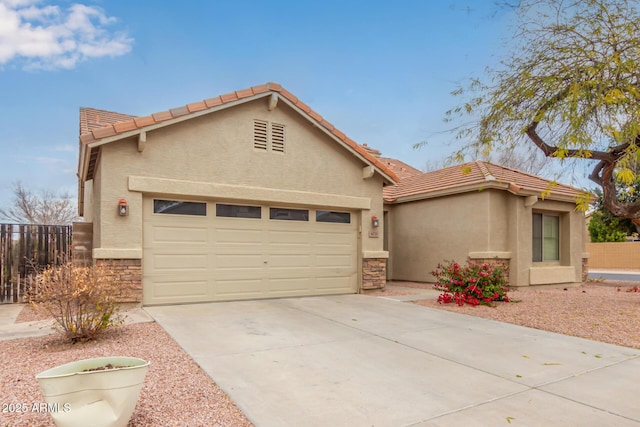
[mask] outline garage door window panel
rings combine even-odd
[[[153,204],[153,210],[154,214],[190,215],[195,216],[206,216],[206,203],[202,202],[190,202],[171,200],[154,199]]]
[[[261,219],[261,207],[259,206],[231,205],[225,204],[216,204],[216,217],[239,218],[244,218]]]
[[[270,219],[275,220],[305,221],[309,221],[309,211],[307,210],[296,209],[276,208],[270,208]]]
[[[316,210],[316,222],[335,223],[339,223],[350,224],[350,212],[336,212],[332,211]]]

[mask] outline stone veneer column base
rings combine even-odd
[[[584,257],[583,256],[582,261],[581,279],[583,283],[587,281],[588,280],[589,268],[589,257]]]
[[[137,303],[141,303],[143,294],[142,283],[142,259],[95,259],[96,265],[106,265],[113,273],[114,278],[120,281],[120,290],[116,297],[118,302]]]
[[[387,258],[365,258],[362,262],[362,290],[384,289],[386,283],[386,268]]]

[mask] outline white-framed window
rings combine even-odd
[[[538,213],[533,213],[533,233],[532,237],[533,243],[533,262],[560,261],[560,217],[557,215]]]

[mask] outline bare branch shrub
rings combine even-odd
[[[54,327],[66,339],[73,342],[90,340],[94,339],[109,327],[121,325],[123,320],[119,312],[119,307],[115,299],[119,285],[119,281],[114,273],[104,264],[85,267],[76,266],[69,262],[64,264],[48,268],[37,275],[36,280],[36,286],[29,291],[28,300],[36,309],[42,311],[51,316],[55,320]]]

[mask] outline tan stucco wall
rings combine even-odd
[[[102,234],[101,220],[102,216],[99,209],[101,202],[101,197],[102,193],[101,188],[101,169],[99,165],[95,173],[94,179],[85,183],[85,191],[92,193],[90,208],[89,209],[92,213],[94,227],[93,232],[93,248],[100,247]],[[91,190],[87,189],[87,188],[91,182]],[[85,211],[89,208],[85,205]]]
[[[268,110],[267,98],[255,101],[176,124],[147,133],[147,141],[143,152],[139,152],[136,139],[115,142],[101,146],[100,163],[93,186],[94,220],[97,230],[93,257],[133,258],[142,256],[142,193],[159,195],[179,189],[181,194],[188,194],[187,199],[213,199],[222,197],[227,200],[252,196],[263,197],[266,202],[289,200],[295,203],[278,203],[284,206],[299,204],[320,203],[324,206],[347,207],[361,212],[362,235],[361,252],[382,251],[382,225],[379,229],[379,238],[368,237],[371,225],[371,214],[383,218],[382,179],[377,173],[372,179],[362,179],[364,163],[281,101],[273,112]],[[256,150],[253,146],[253,119],[265,120],[286,125],[286,154]],[[129,217],[118,217],[116,207],[119,198],[125,198],[129,205]]]
[[[432,281],[433,277],[431,273],[439,262],[446,260],[465,260],[470,251],[504,250],[505,238],[504,227],[497,218],[489,222],[473,220],[474,216],[489,217],[492,198],[488,191],[406,203],[389,206],[389,251],[390,255],[389,278],[395,280]]]
[[[389,229],[388,246],[390,254],[388,276],[390,280],[433,281],[431,273],[439,263],[448,260],[463,262],[470,256],[481,258],[492,258],[496,256],[509,259],[510,269],[509,279],[512,286],[546,285],[564,284],[574,285],[580,282],[583,248],[584,214],[575,211],[574,203],[539,200],[527,207],[526,199],[501,190],[484,190],[437,198],[391,205],[387,205]],[[534,211],[560,213],[561,243],[561,261],[554,264],[532,263],[532,215]]]
[[[84,193],[83,195],[84,207],[84,213],[83,217],[85,222],[93,222],[93,218],[94,214],[93,209],[94,204],[93,201],[93,180],[88,180],[85,184],[83,189]]]

